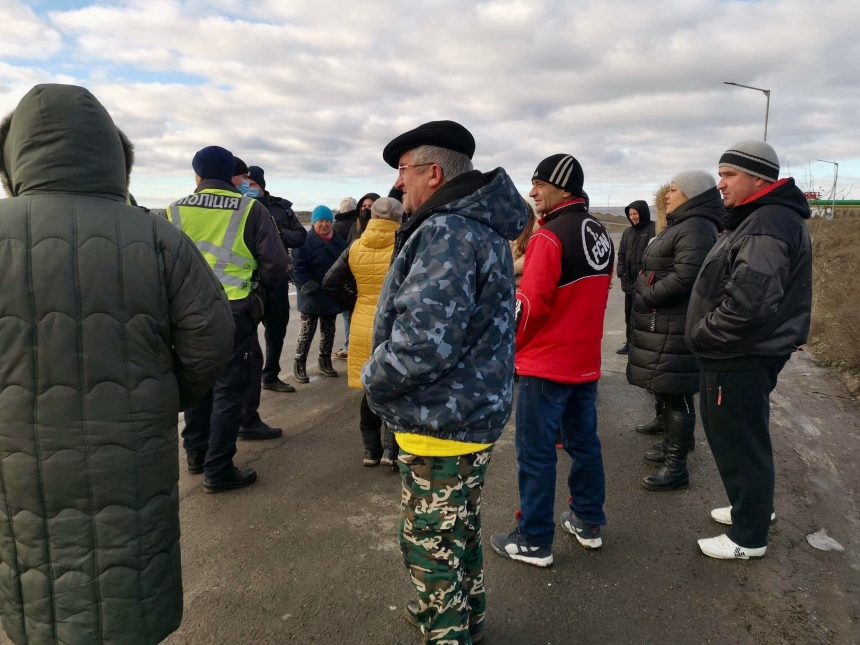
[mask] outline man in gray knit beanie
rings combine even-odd
[[[807,342],[811,312],[812,257],[810,239],[804,220],[810,217],[808,202],[792,178],[779,179],[779,160],[773,148],[764,141],[742,141],[730,147],[719,160],[719,188],[726,211],[723,217],[724,233],[710,252],[695,283],[687,314],[685,339],[688,347],[698,356],[700,367],[700,406],[703,425],[731,506],[711,510],[712,519],[730,527],[724,535],[698,540],[702,553],[717,559],[748,559],[765,555],[770,523],[775,520],[774,501],[775,474],[769,427],[769,397],[777,382],[777,376],[797,348]]]

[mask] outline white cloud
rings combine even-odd
[[[61,47],[61,38],[58,32],[50,27],[29,8],[16,0],[3,0],[0,4],[0,59],[9,58],[43,59],[48,58],[58,52]]]
[[[263,165],[277,193],[300,196],[302,206],[338,197],[364,183],[380,191],[391,184],[394,175],[381,160],[381,149],[392,136],[427,120],[452,118],[470,127],[477,139],[476,165],[484,170],[501,164],[525,187],[537,161],[561,150],[578,156],[586,171],[586,188],[598,201],[611,191],[614,202],[633,200],[683,168],[698,167],[714,170],[721,151],[738,139],[761,137],[765,102],[762,94],[721,85],[729,80],[773,89],[769,138],[786,164],[799,167],[816,157],[860,160],[858,117],[860,71],[852,63],[860,52],[852,27],[860,20],[860,5],[852,0],[821,0],[812,13],[802,0],[651,2],[592,0],[574,3],[558,0],[409,3],[273,0],[242,3],[165,0],[131,0],[48,14],[47,21],[26,10],[29,22],[51,32],[69,68],[53,64],[38,68],[0,59],[0,108],[9,108],[34,82],[52,81],[63,73],[94,91],[136,143],[141,191],[168,200],[186,176],[193,151],[214,142],[229,148],[248,162]],[[313,185],[326,192],[312,195]]]

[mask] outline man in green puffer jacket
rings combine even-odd
[[[0,525],[0,612],[7,635],[17,644],[148,645],[162,641],[181,624],[182,606],[178,504],[177,413],[207,393],[230,357],[233,334],[232,310],[223,290],[197,248],[168,221],[126,204],[133,149],[101,104],[84,88],[62,85],[35,86],[0,125],[0,176],[10,198],[0,200]]]

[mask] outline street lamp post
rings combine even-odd
[[[764,141],[766,141],[767,135],[767,131],[769,115],[769,104],[770,100],[771,90],[759,88],[732,82],[724,82],[724,84],[750,89],[758,91],[763,92],[767,98],[766,111],[765,123],[764,130]]]
[[[836,191],[838,176],[838,163],[834,161],[814,159],[819,162],[828,163],[834,165],[834,180],[832,198],[832,206],[831,219],[835,218],[836,206]]]

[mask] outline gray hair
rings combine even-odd
[[[423,145],[412,150],[412,165],[427,164],[438,164],[442,170],[443,184],[460,175],[473,170],[473,166],[469,157],[463,154],[449,149],[428,145]],[[420,174],[420,169],[416,169],[416,173]]]

